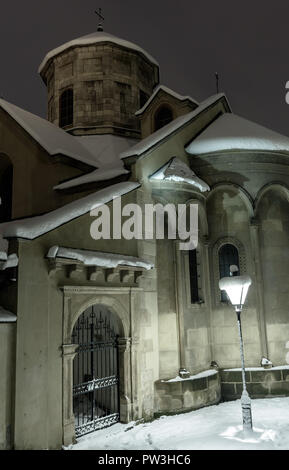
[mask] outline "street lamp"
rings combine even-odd
[[[230,270],[231,276],[220,279],[219,284],[220,290],[225,290],[228,297],[235,309],[237,315],[237,319],[240,343],[240,349],[242,368],[242,374],[243,390],[241,398],[241,403],[243,419],[243,430],[252,430],[252,422],[251,401],[246,388],[245,373],[244,352],[241,323],[241,313],[248,291],[249,287],[251,284],[251,279],[248,275],[240,276],[235,276],[237,270],[235,266],[230,266]]]

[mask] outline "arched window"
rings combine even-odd
[[[172,111],[169,107],[165,106],[161,106],[157,112],[156,113],[154,119],[154,131],[155,131],[161,128],[173,120],[173,115]]]
[[[60,127],[64,127],[73,124],[73,89],[67,89],[61,94],[59,104],[59,125]]]
[[[231,265],[235,265],[239,268],[239,255],[238,250],[234,245],[230,244],[223,244],[219,250],[219,269],[220,279],[223,277],[229,277],[230,275],[230,267]],[[225,291],[221,291],[221,302],[222,300],[224,302],[228,300],[227,295]]]

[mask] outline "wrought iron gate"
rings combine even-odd
[[[93,306],[81,314],[73,330],[72,341],[79,346],[73,365],[74,380],[73,381],[73,408],[75,419],[75,432],[77,437],[88,433],[111,425],[119,421],[119,384],[118,361],[118,347],[117,342],[118,336],[107,312],[103,311],[98,307]]]

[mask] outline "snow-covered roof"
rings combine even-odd
[[[127,150],[121,153],[120,158],[124,159],[131,156],[139,156],[146,152],[155,146],[175,132],[187,124],[209,107],[215,103],[223,98],[227,100],[225,94],[221,93],[209,98],[202,102],[196,109],[191,112],[181,116],[175,119],[163,127],[139,142],[139,143]]]
[[[126,266],[130,266],[142,268],[148,270],[154,267],[154,265],[140,258],[131,256],[112,253],[85,250],[61,247],[57,246],[52,246],[49,250],[47,254],[47,258],[63,258],[72,260],[76,260],[81,262],[88,266],[99,266],[109,268],[114,268],[120,265]]]
[[[124,137],[107,134],[99,135],[75,137],[90,153],[94,155],[95,160],[99,169],[57,185],[53,188],[59,190],[73,187],[92,182],[103,181],[114,178],[121,175],[129,173],[128,171],[124,169],[123,163],[119,155],[125,150],[136,144],[139,140]]]
[[[14,314],[9,311],[8,311],[1,306],[0,307],[0,323],[16,322],[17,318],[15,314]]]
[[[142,114],[160,91],[163,91],[181,101],[189,100],[190,101],[194,104],[196,105],[200,104],[198,102],[189,96],[184,96],[177,93],[171,89],[163,85],[158,85],[155,89],[153,93],[146,102],[143,107],[136,112],[135,115],[138,115]]]
[[[160,180],[180,182],[185,182],[194,186],[198,188],[202,192],[209,191],[210,187],[201,179],[197,177],[187,164],[177,157],[173,157],[170,161],[163,166],[152,175],[150,176],[149,180],[155,180],[160,181]]]
[[[62,190],[74,187],[81,185],[100,181],[104,181],[112,179],[117,177],[121,175],[127,174],[130,172],[122,168],[111,168],[107,169],[99,169],[79,177],[70,180],[55,186],[53,189],[58,190]]]
[[[98,31],[79,38],[74,39],[48,52],[39,67],[38,72],[41,73],[48,61],[57,55],[66,50],[72,47],[79,46],[85,46],[94,44],[102,42],[108,42],[119,45],[137,52],[139,52],[145,56],[148,60],[158,66],[158,62],[149,54],[143,49],[139,46],[131,42],[117,37],[102,31]]]
[[[32,240],[82,215],[91,211],[91,210],[109,202],[114,198],[119,197],[137,188],[141,185],[136,182],[123,182],[108,187],[82,198],[72,202],[62,207],[43,215],[4,223],[0,224],[0,235],[5,238],[23,238]]]
[[[0,98],[0,107],[5,111],[28,133],[51,155],[62,154],[95,167],[97,167],[95,159],[92,153],[73,136],[67,133],[67,132],[46,120]]]
[[[253,122],[247,120],[234,114],[227,113],[222,115],[209,126],[195,139],[185,148],[187,152],[195,155],[228,150],[277,151],[281,151],[289,152],[289,138]]]

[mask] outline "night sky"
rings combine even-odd
[[[148,0],[141,2],[137,0],[106,0],[100,3],[90,0],[52,0],[48,1],[28,0],[24,2],[7,1],[1,5],[0,47],[1,51],[0,95],[8,101],[42,116],[46,117],[46,89],[36,70],[48,51],[70,40],[96,31],[98,19],[94,13],[95,8],[102,7],[105,18],[104,28],[107,32],[136,43],[149,52],[160,63],[161,83],[182,94],[189,95],[198,100],[202,100],[215,93],[215,70],[220,74],[220,90],[225,92],[235,113],[289,136],[289,106],[285,101],[285,84],[289,79],[289,4],[284,0],[242,0],[236,1],[228,0]]]

